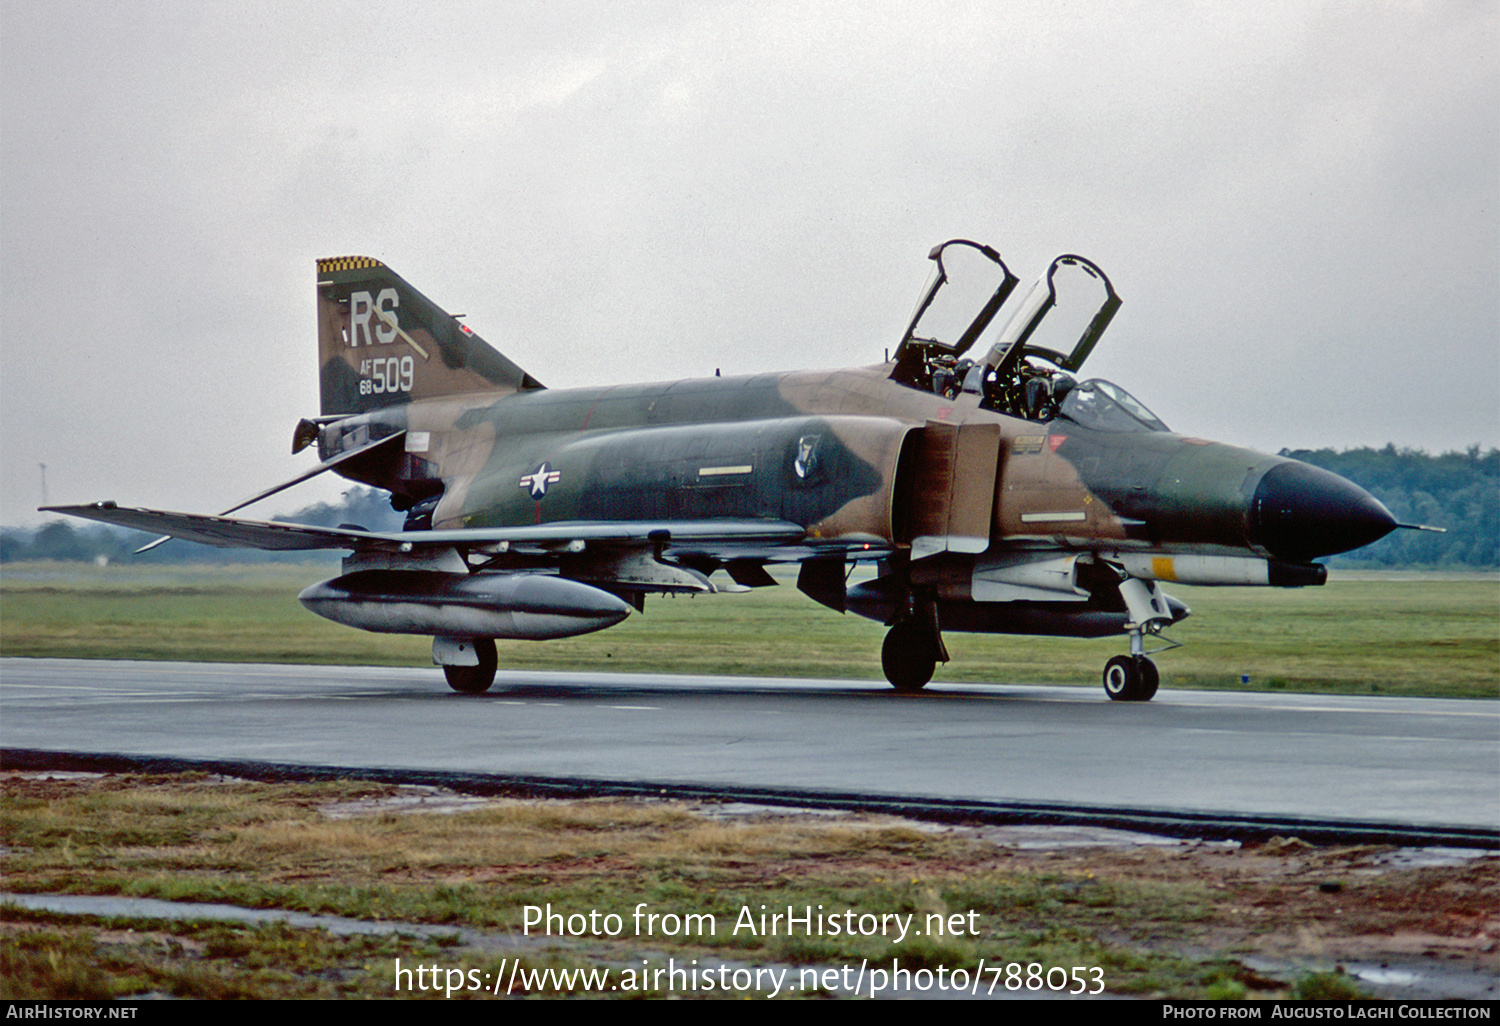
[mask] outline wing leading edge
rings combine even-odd
[[[379,532],[122,507],[110,501],[85,505],[43,507],[41,511],[59,513],[214,546],[253,548],[280,551],[342,549],[357,550],[395,550],[419,546],[473,547],[512,544],[564,544],[573,541],[647,545],[659,542],[688,541],[701,546],[792,545],[805,541],[805,530],[792,522],[768,520],[638,521],[592,521],[558,522],[526,527],[481,528],[404,532]]]

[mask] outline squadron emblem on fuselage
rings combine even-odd
[[[818,447],[822,436],[815,434],[802,436],[797,443],[797,454],[794,461],[794,472],[799,479],[806,480],[811,479],[815,474],[818,468]]]

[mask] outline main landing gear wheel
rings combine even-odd
[[[900,692],[913,693],[921,690],[931,679],[934,674],[938,653],[929,631],[916,621],[906,621],[893,626],[883,642],[881,655],[883,671],[889,682]]]
[[[1107,663],[1103,675],[1103,686],[1110,700],[1142,702],[1149,701],[1157,691],[1159,684],[1159,672],[1153,662],[1144,656],[1116,656]]]
[[[479,659],[478,666],[444,665],[443,669],[448,684],[453,690],[468,694],[479,694],[488,690],[492,684],[496,673],[498,662],[496,646],[493,639],[487,638],[473,639],[475,652]]]

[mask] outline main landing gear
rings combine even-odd
[[[921,690],[932,679],[938,659],[937,650],[933,644],[929,633],[914,621],[905,621],[892,627],[884,640],[881,653],[882,667],[889,682],[900,692],[913,693]]]
[[[443,668],[448,685],[454,690],[466,694],[479,694],[488,690],[493,683],[498,664],[497,651],[494,640],[489,638],[477,638],[470,641],[449,642],[457,647],[472,643],[474,653],[478,658],[477,665],[467,665],[444,663]]]
[[[919,691],[931,680],[938,662],[947,662],[949,657],[938,627],[935,602],[918,601],[909,615],[895,623],[888,632],[882,646],[882,668],[889,682],[901,693],[914,693]]]

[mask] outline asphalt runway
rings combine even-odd
[[[1162,690],[1149,704],[1110,703],[1099,688],[939,684],[913,697],[872,682],[502,671],[493,693],[467,697],[449,691],[437,669],[0,659],[0,747],[16,749],[403,770],[637,781],[971,800],[1053,802],[1500,829],[1500,702]]]

